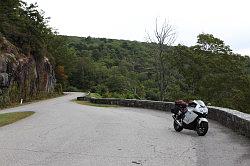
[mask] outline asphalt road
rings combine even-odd
[[[213,121],[209,121],[210,128],[206,136],[200,138],[194,131],[184,130],[179,133],[175,132],[172,125],[173,121],[170,113],[145,109],[118,107],[107,108],[79,105],[69,100],[81,95],[81,93],[71,93],[71,94],[61,97],[2,111],[0,113],[18,111],[36,111],[34,115],[10,125],[5,126],[0,128],[0,166],[22,166],[35,165],[64,166],[117,166],[122,165],[127,166],[134,166],[138,165],[149,166],[200,165],[204,166],[208,165],[215,166],[224,165],[228,166],[233,165],[250,166],[250,140]]]

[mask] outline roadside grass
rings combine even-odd
[[[103,97],[99,94],[97,93],[91,93],[88,95],[88,97],[101,98]]]
[[[34,114],[36,112],[31,111],[27,111],[25,112],[16,112],[8,113],[0,114],[0,127],[13,123],[17,121],[25,118]]]
[[[86,101],[72,100],[74,102],[78,104],[90,106],[99,107],[120,107],[118,105],[114,105],[102,104],[90,103],[92,102]]]

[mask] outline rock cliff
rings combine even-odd
[[[3,95],[7,92],[12,94],[9,95],[14,96],[15,100],[19,100],[21,98],[26,99],[39,94],[41,92],[54,92],[55,81],[56,82],[53,68],[48,58],[45,57],[39,60],[35,60],[34,56],[30,55],[26,55],[22,54],[20,50],[3,37],[0,36],[0,94]],[[14,95],[13,93],[18,93]]]

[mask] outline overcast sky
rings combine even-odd
[[[177,33],[177,39],[175,44],[184,44],[188,46],[195,45],[197,39],[197,35],[201,33],[210,33],[221,39],[237,53],[250,55],[250,2],[247,0],[23,0],[29,3],[37,2],[40,9],[44,10],[47,16],[51,17],[50,26],[58,30],[59,34],[66,35],[99,37],[144,41],[147,33],[153,32],[156,18],[161,22],[165,19],[174,27]]]

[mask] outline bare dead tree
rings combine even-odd
[[[174,28],[169,24],[165,20],[161,26],[159,28],[158,24],[158,20],[156,18],[155,25],[154,35],[150,36],[148,32],[147,34],[148,38],[148,42],[150,42],[153,46],[153,52],[152,54],[154,58],[154,68],[156,73],[156,77],[157,83],[160,93],[160,100],[164,100],[164,95],[167,89],[168,81],[170,79],[168,79],[171,74],[168,64],[167,59],[169,51],[168,49],[174,44],[176,38],[176,34]]]

